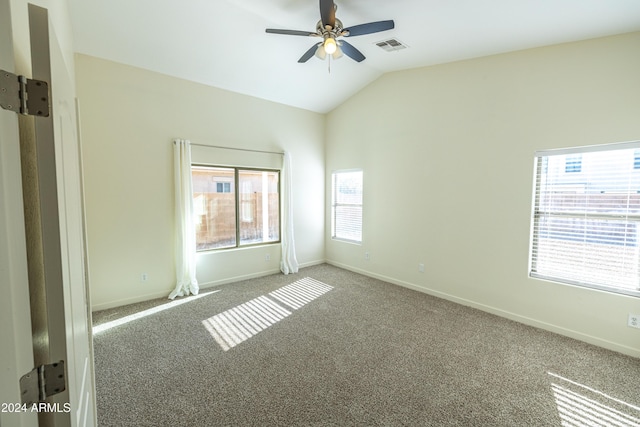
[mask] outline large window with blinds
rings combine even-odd
[[[269,243],[280,242],[280,217],[279,170],[274,170],[227,167],[199,166],[193,165],[192,170],[194,217],[196,232],[196,243],[198,251],[229,248]]]
[[[575,285],[588,287],[640,297],[640,244],[639,237],[640,215],[640,170],[637,166],[640,142],[634,142],[538,152],[535,157],[535,178],[530,257],[530,276]]]
[[[332,220],[331,230],[333,239],[348,241],[357,243],[361,243],[362,239],[363,186],[363,174],[362,170],[350,170],[348,171],[337,171],[332,174],[332,210],[331,214]]]

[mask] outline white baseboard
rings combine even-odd
[[[532,318],[521,315],[491,306],[475,302],[470,300],[384,275],[357,268],[331,260],[317,260],[300,264],[300,268],[308,267],[325,263],[360,274],[450,301],[477,309],[528,325],[552,332],[637,358],[640,358],[640,350],[614,342]],[[91,307],[93,312],[168,296],[172,289],[162,292],[158,292],[96,305]],[[230,283],[276,274],[280,272],[279,267],[255,273],[240,275],[219,280],[200,284],[201,289],[205,289]]]
[[[173,288],[170,288],[165,291],[152,293],[134,297],[122,299],[94,305],[91,306],[91,311],[95,312],[107,309],[114,308],[136,303],[164,297],[168,297]],[[201,289],[206,289],[226,284],[280,273],[279,267],[259,272],[236,276],[214,281],[199,284]],[[302,268],[325,263],[324,259],[300,264],[300,268]]]
[[[331,260],[326,260],[326,263],[350,271],[414,290],[440,298],[477,309],[524,324],[552,332],[588,343],[634,357],[640,358],[640,350],[614,342],[559,326],[504,310],[483,304],[442,292],[386,276],[374,273],[347,265]]]
[[[262,277],[279,273],[281,271],[278,269],[272,269],[259,272],[242,275],[235,276],[222,279],[199,284],[201,289],[205,289],[231,283]]]
[[[225,284],[237,282],[250,279],[257,278],[280,273],[281,271],[278,266],[277,268],[275,268],[259,272],[242,275],[235,276],[213,281],[208,282],[199,284],[201,289],[209,288],[219,286]],[[300,264],[298,268],[302,268],[325,263],[325,260],[318,260]]]
[[[299,267],[302,268],[318,265],[326,263],[326,260],[322,259],[323,260],[318,260],[300,264]]]
[[[170,290],[160,292],[156,292],[139,296],[112,301],[105,303],[93,305],[91,307],[91,311],[94,312],[123,306],[140,302],[147,301],[168,296],[172,289],[168,289]]]

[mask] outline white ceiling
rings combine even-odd
[[[640,30],[640,0],[334,0],[338,6],[336,16],[347,27],[368,22],[391,19],[395,20],[395,29],[380,33],[348,38],[368,59],[358,64],[346,56],[331,63],[330,74],[327,62],[314,57],[302,65],[296,62],[318,39],[265,33],[266,28],[294,29],[313,32],[319,18],[319,2],[314,0],[69,0],[76,52],[82,53],[253,96],[321,113],[328,112],[384,73],[529,48]],[[374,43],[389,38],[396,38],[410,47],[396,52],[385,52]]]

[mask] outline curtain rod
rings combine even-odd
[[[255,152],[260,153],[280,155],[284,155],[286,153],[282,152],[279,152],[259,150],[239,148],[231,147],[219,146],[200,144],[192,143],[189,145],[196,146],[197,146],[209,148],[215,148],[231,150],[250,152]],[[173,142],[175,146],[176,141],[174,140]]]

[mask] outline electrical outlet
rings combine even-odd
[[[271,259],[271,258],[270,254],[266,254],[265,257],[265,262],[269,262]]]
[[[146,273],[142,273],[141,276],[141,281],[143,282],[147,282],[148,280],[148,274]]]
[[[628,326],[631,327],[640,329],[640,314],[631,314],[631,312],[628,316]]]
[[[425,267],[424,263],[420,263],[418,266],[418,270],[420,273],[424,273],[425,271]]]

